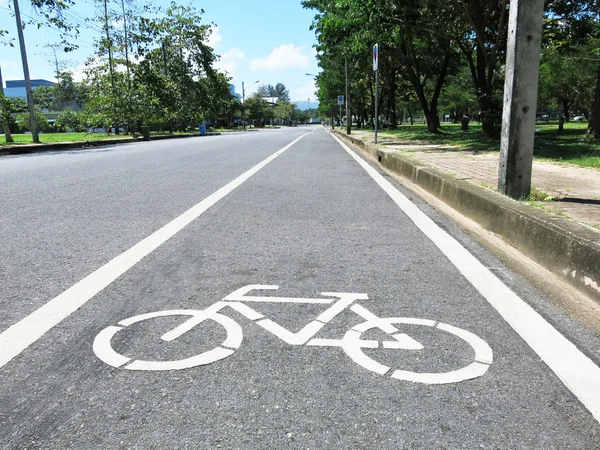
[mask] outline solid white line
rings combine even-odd
[[[180,231],[211,207],[308,134],[306,133],[293,141],[212,194],[185,212],[123,253],[107,263],[53,299],[0,334],[0,367],[4,366],[47,332],[79,308],[113,282],[142,259]]]
[[[579,399],[600,423],[600,368],[510,289],[451,236],[439,227],[424,213],[373,168],[336,137],[332,137],[358,162],[415,224],[446,256],[466,278],[542,359],[561,380]]]

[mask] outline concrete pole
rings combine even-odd
[[[537,98],[544,0],[511,0],[509,18],[505,85],[498,187],[499,192],[516,199],[529,195],[531,187],[531,179]]]
[[[27,57],[22,24],[18,0],[13,0],[16,22],[17,20],[17,29],[24,75],[28,105],[30,117],[30,129],[32,136],[33,143],[40,143],[37,126],[37,121],[34,103],[33,92],[31,86],[31,84]]]
[[[345,91],[346,113],[346,134],[349,135],[351,134],[351,130],[352,120],[350,107],[349,90],[348,66],[347,56],[345,59]]]
[[[378,81],[379,79],[378,74],[378,70],[379,69],[375,70],[375,104],[374,133],[374,143],[377,144],[378,142]]]
[[[243,103],[242,111],[242,115],[243,129],[246,130],[245,117],[245,86],[243,80],[242,82],[242,105]]]

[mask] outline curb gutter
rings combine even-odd
[[[116,138],[112,139],[68,142],[47,143],[37,144],[28,144],[6,145],[0,147],[0,156],[28,154],[60,150],[73,150],[110,145],[135,143],[136,142],[144,142],[142,137],[129,137],[125,138]],[[200,134],[186,134],[184,135],[163,135],[151,136],[151,141],[193,137],[200,137]],[[207,132],[205,136],[212,136],[221,135],[221,132]]]
[[[412,159],[403,156],[395,152],[385,151],[371,144],[341,133],[333,131],[337,136],[355,146],[378,161],[381,166],[413,182],[457,211],[500,237],[510,245],[583,293],[600,302],[600,233],[586,226],[509,198],[495,192],[462,180]]]

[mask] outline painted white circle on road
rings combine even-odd
[[[135,316],[122,321],[116,326],[110,326],[101,331],[96,337],[93,344],[93,350],[99,359],[114,367],[132,370],[157,371],[177,370],[210,364],[230,356],[241,345],[243,338],[242,329],[236,321],[219,313],[194,310],[167,310]],[[185,359],[166,361],[133,360],[116,352],[111,345],[111,340],[117,333],[129,325],[154,318],[176,315],[192,316],[188,321],[176,328],[188,331],[197,325],[208,319],[213,320],[223,326],[227,333],[226,339],[215,348]],[[178,337],[184,333],[177,333]]]
[[[360,340],[361,335],[368,330],[379,327],[379,323],[368,321],[354,327],[346,333],[342,341],[342,347],[349,357],[360,366],[381,375],[387,374],[391,372],[390,376],[395,379],[428,384],[440,384],[455,383],[479,377],[485,374],[493,360],[493,352],[487,343],[471,332],[446,324],[423,319],[393,317],[395,318],[380,318],[379,322],[390,324],[399,324],[420,325],[443,330],[464,340],[472,347],[475,353],[474,361],[464,368],[448,372],[438,373],[427,373],[399,370],[395,370],[374,360],[363,352],[363,348],[373,348],[370,341]],[[383,347],[388,349],[397,348],[396,342],[383,342]]]

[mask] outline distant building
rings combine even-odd
[[[241,100],[241,95],[236,93],[235,89],[235,85],[233,84],[229,84],[230,90],[231,95],[239,100]]]
[[[274,107],[279,103],[279,97],[263,97],[261,98],[269,104],[269,106]]]
[[[4,90],[4,95],[7,97],[14,97],[26,99],[27,98],[25,84],[25,80],[6,80],[6,86]],[[47,80],[39,79],[31,80],[31,84],[32,90],[40,86],[47,86],[51,87],[55,85],[55,83]]]

